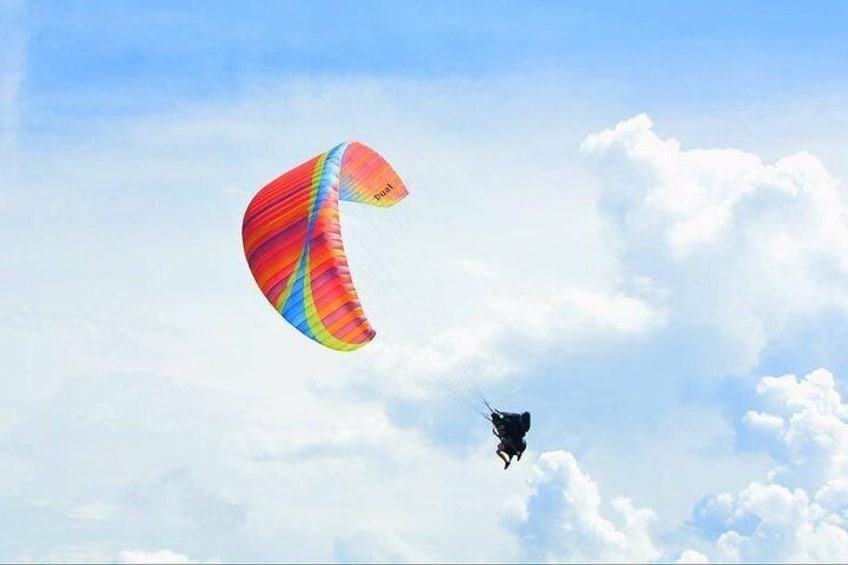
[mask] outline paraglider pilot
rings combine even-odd
[[[524,437],[530,428],[530,413],[526,411],[520,414],[492,410],[490,419],[493,425],[493,434],[501,440],[495,451],[499,458],[504,461],[504,470],[509,467],[514,456],[520,461],[522,455],[526,448]]]

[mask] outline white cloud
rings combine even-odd
[[[648,116],[642,114],[584,139],[580,150],[603,182],[599,208],[614,228],[619,243],[621,260],[628,272],[645,276],[667,291],[670,315],[694,323],[708,323],[745,346],[747,363],[753,362],[761,347],[796,317],[815,314],[826,308],[848,309],[848,209],[837,183],[814,156],[803,151],[778,160],[773,164],[764,164],[758,156],[736,149],[683,149],[676,139],[658,137]]]
[[[662,554],[651,538],[651,527],[656,518],[652,509],[636,508],[628,497],[616,497],[609,501],[614,514],[612,518],[605,517],[601,512],[602,501],[598,486],[588,474],[581,470],[573,455],[564,451],[542,453],[533,469],[533,477],[529,480],[530,492],[526,498],[512,501],[507,516],[509,527],[519,539],[519,545],[526,559],[537,562],[644,562],[656,559]]]
[[[848,405],[844,404],[836,387],[834,376],[825,369],[817,369],[799,380],[793,375],[778,377],[765,377],[757,384],[757,392],[768,412],[748,411],[744,421],[752,432],[765,438],[771,454],[782,465],[773,472],[773,479],[785,484],[806,486],[825,483],[830,480],[848,477]]]
[[[806,492],[799,488],[791,490],[781,485],[754,482],[737,494],[727,499],[722,512],[715,508],[716,514],[710,518],[723,520],[728,528],[717,537],[716,544],[718,558],[723,561],[760,562],[844,562],[848,557],[848,533],[844,517],[832,509],[812,501]]]
[[[131,565],[150,564],[192,564],[207,563],[212,564],[221,562],[215,559],[199,561],[180,553],[165,549],[158,550],[124,550],[119,553],[117,562],[121,564]]]
[[[507,296],[490,299],[490,303],[493,313],[500,316],[509,331],[546,343],[580,340],[589,336],[611,337],[644,334],[661,327],[664,322],[664,314],[650,304],[639,299],[620,293],[610,293],[569,286],[565,286],[548,297],[538,298],[527,296]]]
[[[691,564],[702,563],[709,563],[709,558],[702,553],[695,550],[688,549],[690,550],[685,550],[675,562],[684,564],[687,563]]]
[[[502,379],[520,369],[526,350],[543,353],[559,348],[586,346],[593,343],[638,339],[660,329],[666,321],[664,311],[639,298],[625,294],[566,285],[547,296],[538,296],[519,291],[509,294],[487,294],[481,299],[477,314],[458,325],[439,328],[421,342],[411,343],[389,336],[382,341],[370,345],[360,358],[349,378],[357,378],[363,371],[376,369],[380,380],[371,384],[382,385],[384,394],[421,398],[447,387],[463,392],[468,388],[472,397],[478,394],[469,388],[472,381],[479,386]]]
[[[723,561],[764,562],[845,562],[848,557],[848,408],[838,393],[833,375],[825,369],[817,369],[799,380],[793,375],[762,378],[756,388],[765,411],[749,411],[743,421],[743,433],[749,433],[766,448],[778,464],[769,475],[767,482],[754,481],[736,494],[725,493],[707,498],[695,510],[695,524],[714,539],[717,558]]]
[[[581,468],[573,455],[565,451],[545,452],[534,465],[528,493],[506,500],[505,523],[517,538],[522,557],[535,562],[571,561],[592,562],[648,562],[677,555],[677,563],[740,562],[845,562],[848,558],[848,470],[843,463],[848,452],[848,406],[837,391],[835,377],[826,369],[817,369],[799,379],[792,375],[762,378],[757,385],[758,410],[750,410],[743,419],[742,435],[750,434],[751,445],[768,450],[777,463],[765,481],[755,480],[737,492],[709,496],[695,507],[692,525],[703,535],[696,549],[679,550],[691,542],[666,536],[663,545],[658,542],[655,513],[647,508],[637,508],[628,498],[616,497],[606,503],[596,482]],[[610,507],[612,516],[602,510]]]

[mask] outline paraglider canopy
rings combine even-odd
[[[376,151],[356,141],[341,144],[285,173],[264,187],[253,197],[244,215],[242,232],[244,251],[251,273],[268,301],[288,322],[304,335],[327,347],[342,351],[355,350],[369,343],[376,334],[364,313],[351,277],[340,229],[338,203],[339,199],[383,207],[391,207],[408,195],[405,185],[393,168]]]

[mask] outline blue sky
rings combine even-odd
[[[844,350],[848,305],[848,206],[845,202],[848,53],[844,2],[644,3],[291,3],[25,2],[0,3],[0,259],[5,266],[0,285],[0,529],[0,560],[41,562],[444,561],[845,561],[848,544],[848,412]],[[240,241],[241,216],[254,191],[283,171],[345,139],[361,139],[385,155],[408,184],[411,197],[390,210],[342,206],[345,245],[360,295],[379,338],[355,354],[337,355],[305,341],[268,308],[246,268]],[[487,426],[455,392],[475,398],[477,386],[502,407],[534,412],[527,457],[504,473]]]
[[[305,3],[249,2],[235,11],[225,3],[94,2],[81,7],[66,3],[41,2],[19,8],[16,20],[26,26],[29,67],[23,90],[32,98],[32,110],[50,111],[69,103],[71,111],[101,115],[103,111],[139,111],[172,107],[179,100],[232,98],[255,84],[293,75],[385,76],[422,78],[468,78],[543,70],[574,80],[615,87],[613,98],[657,108],[726,105],[741,97],[750,103],[753,97],[771,102],[783,96],[821,93],[821,88],[842,81],[848,49],[842,28],[847,9],[841,2],[815,3],[816,10],[791,2],[699,3],[647,2],[580,3],[540,2],[527,7],[512,2],[468,2],[434,9],[425,2]]]

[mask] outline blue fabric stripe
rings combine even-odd
[[[306,292],[305,285],[306,279],[305,274],[310,253],[310,242],[312,238],[314,225],[317,214],[340,175],[341,162],[347,143],[342,143],[328,151],[319,179],[313,206],[309,213],[310,215],[307,229],[306,244],[302,250],[296,273],[296,280],[293,286],[292,291],[281,310],[283,317],[305,335],[317,341],[317,337],[312,331],[307,320],[307,312],[305,302]]]

